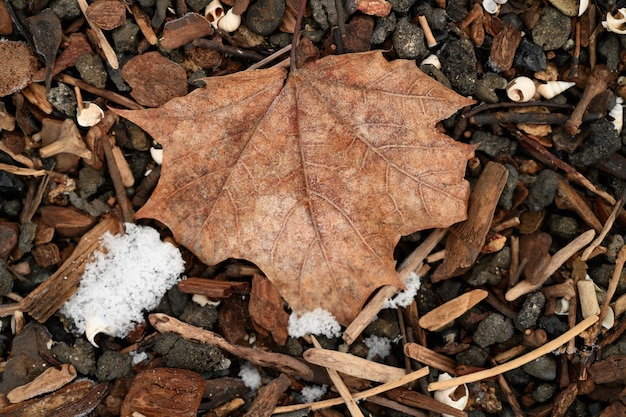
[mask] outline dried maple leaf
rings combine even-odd
[[[284,68],[242,72],[222,77],[206,78],[206,86],[156,109],[117,112],[140,126],[164,146],[162,175],[154,194],[137,216],[157,219],[170,227],[176,239],[209,265],[231,257],[251,260],[263,270],[295,312],[302,313],[320,307],[332,312],[343,325],[351,321],[377,286],[402,284],[394,268],[393,251],[401,235],[429,228],[448,226],[465,218],[469,188],[464,176],[466,161],[473,147],[456,142],[434,129],[435,122],[450,115],[460,107],[472,103],[420,72],[412,61],[386,61],[379,52],[326,57],[287,74]]]

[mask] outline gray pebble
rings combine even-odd
[[[480,286],[489,283],[496,286],[501,279],[503,272],[509,268],[511,260],[511,254],[510,247],[506,246],[497,253],[486,256],[472,268],[472,274],[467,283],[473,286]]]
[[[510,384],[521,386],[526,386],[530,382],[530,378],[528,374],[523,371],[519,367],[505,373],[504,375],[507,381]]]
[[[535,182],[530,186],[529,193],[526,203],[530,211],[539,211],[552,203],[557,187],[558,174],[550,169],[545,169],[540,171],[536,178]]]
[[[231,361],[225,357],[219,349],[213,345],[189,341],[174,335],[165,335],[158,338],[154,346],[155,351],[163,355],[166,365],[170,367],[192,370],[200,373],[205,372],[214,372],[224,370],[230,367]],[[168,336],[174,336],[173,339]],[[161,341],[165,336],[165,340]]]
[[[179,319],[187,323],[212,331],[218,318],[218,313],[215,306],[211,304],[201,306],[195,302],[187,303],[187,304]]]
[[[551,214],[548,224],[550,232],[553,236],[565,241],[571,241],[579,235],[579,226],[577,221],[574,217],[564,216],[557,214]]]
[[[601,264],[601,265],[590,268],[589,274],[593,279],[595,283],[601,287],[607,287],[611,277],[614,269],[614,265],[610,264]],[[623,270],[620,276],[617,287],[616,292],[616,297],[626,292],[626,272]]]
[[[280,32],[270,36],[268,40],[271,46],[277,49],[280,49],[286,46],[291,44],[292,40],[292,35],[288,33]]]
[[[51,351],[55,358],[64,363],[71,363],[81,375],[92,375],[96,373],[96,365],[95,352],[93,347],[86,339],[80,338],[75,341],[73,347],[63,342],[56,343],[52,346]]]
[[[130,91],[130,87],[128,85],[123,79],[121,75],[121,70],[125,64],[132,57],[128,55],[120,53],[116,53],[117,58],[119,63],[119,69],[114,69],[107,65],[106,69],[110,79],[115,85],[118,91]]]
[[[149,9],[154,7],[156,3],[156,0],[138,0],[139,5],[144,8]]]
[[[396,338],[400,333],[399,327],[397,322],[384,319],[380,318],[377,318],[364,329],[365,334],[370,335],[375,335],[381,337],[385,337],[392,340]]]
[[[608,237],[608,243],[606,246],[606,251],[604,255],[607,261],[613,263],[616,261],[618,253],[624,245],[624,239],[621,235],[617,234],[613,234]]]
[[[77,103],[74,91],[64,83],[58,83],[57,87],[52,87],[46,97],[53,107],[65,116],[74,117],[76,114]]]
[[[537,378],[548,381],[553,381],[556,377],[557,369],[556,362],[552,356],[548,354],[546,354],[522,366],[522,370],[528,374]]]
[[[394,13],[390,13],[390,14],[384,17],[380,17],[376,19],[371,39],[371,44],[382,44],[385,40],[395,29],[397,21],[396,17]]]
[[[590,138],[585,141],[581,148],[570,156],[570,163],[576,166],[588,166],[608,157],[621,148],[622,144],[619,135],[610,121],[604,118],[595,122],[590,125]]]
[[[496,74],[492,73],[487,73],[484,78],[477,80],[475,94],[477,99],[484,102],[489,103],[496,103],[500,100],[495,90],[498,89],[505,89],[508,83],[506,79]]]
[[[337,25],[337,15],[334,0],[311,0],[310,2],[312,13],[313,18],[323,30],[327,29],[331,26]]]
[[[549,337],[554,338],[559,336],[569,330],[568,324],[563,321],[556,315],[551,315],[549,316],[543,316],[539,318],[538,323],[539,327],[545,330]]]
[[[467,14],[470,7],[470,2],[467,0],[450,0],[446,2],[446,12],[449,18],[454,22],[459,22],[463,20]]]
[[[618,70],[618,66],[621,62],[620,50],[620,46],[617,37],[612,34],[608,34],[608,36],[601,39],[598,43],[598,52],[600,56],[604,58],[608,71],[614,72]]]
[[[130,377],[132,373],[132,356],[125,354],[121,354],[117,352],[108,350],[98,359],[97,364],[96,377],[101,381],[111,381],[118,378]]]
[[[442,71],[434,66],[429,64],[420,65],[420,70],[430,77],[434,79],[448,88],[451,89],[452,87],[450,82]]]
[[[399,58],[406,59],[415,59],[420,60],[425,56],[428,51],[425,43],[423,30],[420,27],[409,22],[408,18],[404,17],[398,21],[392,39],[393,46]]]
[[[546,303],[546,299],[542,292],[538,291],[528,295],[525,300],[522,307],[515,318],[515,324],[517,328],[523,331],[527,329],[531,329],[536,327],[537,321],[542,313]]]
[[[170,5],[170,0],[157,0],[154,9],[154,13],[151,21],[152,27],[156,28],[161,26],[165,20],[167,13],[167,9]]]
[[[117,52],[137,52],[138,42],[139,27],[128,19],[125,24],[118,28],[113,30],[112,35],[113,41]]]
[[[2,212],[9,217],[17,217],[20,213],[22,209],[22,205],[20,200],[10,200],[3,203],[1,204]],[[9,175],[11,174],[7,173],[5,174]],[[17,179],[17,176],[13,176],[16,177]]]
[[[64,20],[72,20],[80,17],[82,13],[78,4],[77,0],[53,0],[49,5],[53,12],[57,15],[59,19]]]
[[[304,349],[298,337],[297,338],[289,337],[286,342],[283,348],[285,353],[291,356],[296,357],[300,357],[304,351]]]
[[[416,0],[388,0],[392,7],[392,10],[400,14],[404,14],[408,13],[409,10],[413,4],[415,4]]]
[[[507,180],[504,187],[499,199],[498,206],[507,210],[512,209],[512,203],[515,190],[516,189],[519,176],[519,172],[517,170],[514,166],[509,164],[504,165],[508,172]]]
[[[91,167],[87,166],[79,170],[79,175],[77,183],[81,198],[87,198],[95,194],[98,190],[98,188],[105,184],[106,180],[101,172]]]
[[[531,31],[533,40],[537,45],[541,46],[544,51],[549,51],[561,48],[568,39],[571,29],[571,19],[554,8],[546,7],[543,11],[540,19],[536,25]]]
[[[13,285],[13,278],[6,263],[5,259],[0,259],[0,296],[4,296],[8,294],[11,290]]]
[[[447,22],[447,16],[445,10],[439,7],[433,8],[430,4],[426,3],[420,3],[416,8],[416,14],[425,16],[430,27],[434,31],[442,31],[446,28]]]
[[[82,54],[77,60],[75,66],[83,80],[84,81],[98,88],[105,88],[107,79],[107,74],[102,60],[99,55],[94,53],[92,54]]]
[[[475,346],[470,346],[470,348],[464,351],[457,354],[456,359],[457,365],[473,366],[478,367],[482,367],[485,365],[489,355],[488,349],[482,348]]]
[[[130,140],[131,145],[133,149],[140,151],[146,151],[150,149],[151,144],[151,140],[145,132],[136,125],[128,120],[124,119],[123,123],[126,129],[127,135]]]
[[[442,70],[450,81],[454,90],[460,94],[466,96],[473,95],[475,91],[477,79],[477,73],[476,69],[477,61],[474,49],[474,45],[467,39],[459,39],[447,43],[442,49],[439,55],[440,60],[442,64]]]
[[[102,215],[111,211],[111,207],[100,199],[96,199],[89,201],[81,197],[72,190],[69,194],[69,198],[72,205],[76,208],[80,210],[84,211],[91,216],[98,217]]]
[[[201,10],[207,6],[211,1],[212,0],[187,0],[187,4],[188,4],[190,8],[197,12]]]
[[[512,156],[517,148],[517,143],[505,137],[495,135],[491,133],[479,130],[474,132],[470,141],[471,144],[480,144],[477,150],[482,152],[493,158],[501,154]]]
[[[552,384],[542,383],[535,388],[532,393],[532,397],[539,402],[545,402],[551,399],[554,395],[557,389],[556,385]]]
[[[547,68],[547,58],[542,48],[534,43],[523,37],[517,50],[513,62],[515,66],[521,67],[533,72],[542,71]]]
[[[280,25],[285,9],[285,0],[259,0],[247,9],[246,16],[246,26],[254,33],[262,36],[266,36],[270,34]]]
[[[508,24],[520,31],[524,30],[524,24],[519,14],[517,13],[508,13],[500,16],[504,24]]]
[[[480,322],[473,336],[473,341],[481,347],[486,347],[496,343],[501,343],[510,339],[514,333],[514,328],[511,320],[498,313],[494,313],[489,316]]]
[[[356,342],[351,345],[350,344],[349,353],[351,354],[359,357],[366,358],[369,352],[369,349],[363,342],[357,341]]]

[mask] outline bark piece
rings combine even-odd
[[[205,87],[158,109],[137,112],[116,110],[121,115],[138,124],[163,145],[164,157],[161,179],[151,200],[138,212],[138,217],[157,218],[170,227],[177,239],[208,265],[229,258],[244,258],[256,264],[274,284],[295,313],[300,314],[320,307],[332,312],[340,323],[349,324],[375,289],[383,285],[402,286],[391,254],[401,235],[433,227],[443,227],[465,218],[468,187],[464,180],[465,162],[474,147],[453,141],[433,129],[434,121],[450,115],[456,108],[471,103],[418,71],[410,61],[399,60],[388,63],[379,52],[329,56],[288,73],[279,68],[242,72],[223,77],[208,77]]]
[[[209,35],[213,33],[213,29],[210,23],[202,16],[196,13],[190,12],[179,18],[174,20],[168,21],[163,28],[163,35],[160,40],[162,48],[169,49],[174,49],[192,42],[193,40]]]
[[[551,235],[547,233],[539,231],[520,236],[520,249],[519,258],[528,260],[523,272],[524,277],[530,282],[535,283],[540,279],[540,276],[545,268],[549,263],[551,258],[549,251],[552,241]]]
[[[397,388],[386,393],[387,397],[402,404],[444,414],[449,416],[460,417],[467,417],[467,413],[463,411],[442,403],[429,396],[404,388]]]
[[[64,48],[60,55],[56,58],[52,72],[53,76],[70,67],[74,66],[78,58],[82,55],[90,53],[94,53],[86,37],[83,33],[73,33],[69,35],[69,39],[67,44]],[[33,77],[34,82],[44,80],[45,74],[45,69],[39,69]]]
[[[45,268],[55,265],[59,263],[61,259],[59,250],[57,245],[53,243],[45,243],[47,244],[40,245],[34,248],[31,252],[37,264],[38,265]]]
[[[2,222],[0,225],[0,258],[6,258],[15,248],[17,244],[20,231],[20,227],[18,223],[8,222]]]
[[[36,15],[28,18],[29,28],[33,38],[33,42],[37,51],[43,58],[46,66],[45,79],[46,92],[50,91],[54,63],[58,49],[61,43],[62,37],[62,30],[60,21],[56,14],[50,9],[46,9]]]
[[[92,227],[97,220],[93,217],[88,215],[74,208],[70,207],[46,206],[40,208],[42,222],[53,228],[62,236],[67,237],[73,237],[80,236]]]
[[[486,290],[475,289],[459,296],[439,306],[422,316],[419,320],[419,325],[423,328],[433,331],[441,328],[462,315],[474,306],[487,297],[488,293]]]
[[[210,298],[228,298],[235,292],[242,292],[247,290],[249,286],[248,282],[228,281],[220,281],[211,279],[190,277],[179,282],[178,285],[179,290],[188,294],[198,294],[206,296]]]
[[[69,384],[52,393],[41,398],[37,398],[19,403],[0,408],[0,415],[7,417],[52,417],[56,411],[66,405],[68,405],[80,400],[92,390],[94,385],[92,381],[84,379],[79,381]]]
[[[489,58],[492,65],[495,68],[499,71],[508,71],[512,66],[515,55],[521,39],[521,34],[519,30],[510,24],[505,24],[502,30],[494,37]]]
[[[188,370],[173,368],[159,368],[144,371],[136,375],[122,405],[121,412],[121,417],[133,417],[138,413],[147,417],[156,417],[165,415],[173,417],[196,417],[203,393],[204,393],[205,381],[198,373]]]
[[[127,62],[122,69],[122,77],[132,87],[131,95],[139,104],[152,107],[161,106],[174,97],[184,96],[187,92],[187,79],[185,71],[181,66],[166,58],[156,51],[152,51],[141,55],[136,56]]]
[[[271,332],[273,338],[279,345],[283,346],[287,340],[288,336],[287,328],[289,316],[285,311],[283,307],[283,300],[278,291],[270,281],[259,275],[254,275],[252,282],[252,289],[250,294],[249,311],[253,324],[260,326],[264,330]]]
[[[446,356],[436,352],[426,347],[416,343],[405,343],[404,350],[405,355],[424,364],[448,373],[452,375],[456,373],[456,362],[452,359]]]
[[[8,8],[4,2],[0,2],[0,35],[7,35],[11,34],[13,29],[11,17]]]
[[[97,0],[89,5],[86,11],[86,18],[88,19],[101,29],[106,30],[112,30],[123,25],[126,21],[126,9],[122,3],[116,0]]]
[[[285,374],[281,374],[280,376],[261,388],[259,390],[257,396],[244,417],[267,417],[271,416],[273,411],[280,396],[290,386],[290,380]]]
[[[13,389],[7,394],[7,398],[12,403],[16,403],[27,400],[34,397],[54,391],[60,388],[75,379],[77,375],[74,366],[67,364],[62,364],[61,369],[49,368],[29,383]]]
[[[626,355],[614,355],[603,360],[595,362],[589,369],[589,373],[593,381],[597,384],[605,384],[619,381],[626,380]]]
[[[18,91],[25,87],[31,79],[33,75],[39,68],[39,61],[30,48],[26,43],[6,40],[0,40],[0,98]]]

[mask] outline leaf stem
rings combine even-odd
[[[298,13],[295,27],[293,35],[292,46],[290,56],[290,70],[294,70],[297,69],[296,62],[296,54],[299,36],[300,36],[300,29],[302,22],[302,20],[306,6],[307,0],[301,0],[300,7]]]

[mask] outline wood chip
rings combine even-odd
[[[417,343],[405,343],[404,350],[405,355],[421,363],[448,373],[452,375],[456,374],[456,362],[452,359]]]
[[[252,280],[252,287],[248,309],[255,328],[260,327],[267,332],[270,332],[276,343],[282,346],[286,343],[288,336],[287,328],[289,316],[284,309],[284,301],[277,289],[268,279],[259,275],[255,274]]]
[[[196,13],[190,12],[177,19],[169,21],[164,25],[162,38],[160,40],[162,47],[166,49],[174,49],[192,42],[194,40],[212,34],[214,30],[209,22],[202,16]]]
[[[455,319],[461,316],[470,309],[488,296],[488,292],[480,289],[475,289],[459,296],[435,308],[420,318],[419,323],[421,327],[429,330],[434,331],[446,325]]]
[[[120,1],[114,0],[96,0],[87,7],[86,14],[87,19],[103,30],[112,30],[121,26],[126,22],[126,8]]]
[[[44,224],[54,228],[59,235],[66,237],[73,237],[80,236],[92,227],[97,220],[93,217],[88,215],[72,207],[46,206],[40,208],[41,218]]]
[[[494,68],[498,69],[500,71],[508,71],[512,66],[515,55],[521,39],[521,34],[519,30],[510,24],[505,24],[502,30],[493,38],[492,45],[490,49],[490,61]]]
[[[65,405],[70,404],[81,399],[88,394],[94,385],[92,381],[84,379],[72,383],[63,387],[56,391],[43,397],[37,398],[8,406],[0,409],[0,415],[8,417],[51,417],[54,411]]]
[[[7,398],[12,403],[17,403],[44,394],[55,391],[75,379],[77,375],[76,370],[71,364],[62,364],[61,369],[53,368],[49,368],[29,383],[13,389],[7,394]]]
[[[181,292],[188,294],[196,294],[203,295],[207,297],[217,299],[230,297],[233,293],[237,293],[247,291],[249,287],[249,283],[242,281],[221,281],[212,279],[192,277],[190,277],[179,282],[178,287]]]
[[[281,374],[278,378],[273,379],[270,383],[260,388],[258,393],[254,401],[247,412],[243,417],[270,417],[280,396],[286,391],[290,384],[290,379],[285,374]]]
[[[387,392],[386,395],[393,400],[406,405],[419,408],[454,417],[467,417],[467,413],[440,402],[431,397],[415,391],[404,388],[397,388]]]

